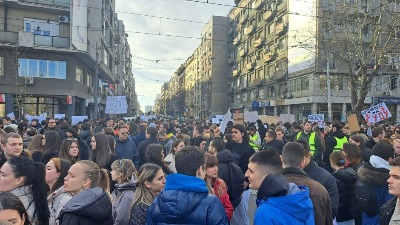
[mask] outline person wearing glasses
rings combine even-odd
[[[117,159],[128,159],[132,161],[136,169],[139,165],[139,153],[136,145],[133,141],[128,138],[129,133],[128,132],[129,129],[127,125],[119,125],[118,128],[118,138],[116,139],[115,152]]]

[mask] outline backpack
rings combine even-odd
[[[241,196],[244,190],[243,184],[244,182],[244,176],[242,171],[240,167],[236,164],[231,162],[232,163],[228,163],[229,179],[227,184],[228,188],[227,192],[230,198],[231,203],[234,208],[239,205],[241,198]]]
[[[367,184],[366,184],[359,180],[358,179],[355,185],[356,203],[356,204],[361,210],[369,216],[374,216],[380,212],[380,208],[378,206],[376,198],[376,192],[374,186]]]

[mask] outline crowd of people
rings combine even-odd
[[[181,121],[177,119],[153,119],[149,121],[116,119],[85,120],[73,126],[68,119],[24,120],[18,122],[6,117],[0,120],[0,224],[48,225],[97,224],[101,225],[204,224],[259,225],[263,224],[372,225],[391,225],[400,224],[400,156],[400,126],[363,124],[360,130],[351,132],[345,123],[326,123],[323,129],[313,122],[268,124],[259,120],[253,123],[235,124],[231,122],[224,128],[206,121]]]

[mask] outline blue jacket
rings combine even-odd
[[[132,142],[133,140],[137,147],[138,145],[139,147],[140,142],[144,141],[145,139],[146,141],[146,137],[145,133],[138,133],[137,135],[132,138]]]
[[[132,140],[128,139],[123,141],[118,138],[116,140],[115,150],[115,154],[118,160],[119,159],[131,159],[134,164],[135,168],[139,168],[139,155],[138,150],[135,143]]]
[[[147,212],[146,225],[161,224],[189,224],[193,225],[197,224],[202,225],[206,224],[211,225],[228,225],[228,220],[224,208],[219,200],[216,196],[208,194],[208,190],[205,181],[196,177],[179,174],[172,174],[167,177],[164,191],[161,192],[154,200]]]

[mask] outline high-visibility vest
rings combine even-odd
[[[310,147],[310,152],[312,156],[313,156],[316,150],[315,143],[315,134],[316,136],[315,132],[311,132],[310,135],[308,142],[308,143]],[[297,135],[296,140],[300,140],[299,139],[302,133],[301,130]]]
[[[343,144],[348,142],[347,138],[345,135],[344,137],[340,139],[336,137],[334,137],[337,143],[335,147],[333,149],[334,153],[336,151],[341,151],[343,147]]]
[[[249,142],[250,146],[253,147],[254,150],[259,150],[259,146],[252,142]],[[252,135],[254,136],[250,136],[250,140],[257,141],[258,137],[258,135],[256,134]]]

